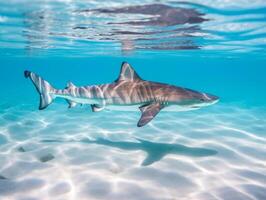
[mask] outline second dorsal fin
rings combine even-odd
[[[67,88],[71,87],[75,87],[75,85],[71,82],[69,81],[67,84]]]
[[[131,67],[129,63],[125,62],[123,62],[121,66],[121,68],[119,76],[117,80],[116,81],[116,82],[121,81],[138,81],[142,80],[133,68]]]

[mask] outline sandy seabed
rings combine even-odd
[[[96,199],[113,200],[181,200],[185,199],[194,200],[266,200],[266,109],[261,107],[255,108],[249,108],[239,105],[229,105],[221,104],[196,111],[177,113],[161,113],[149,124],[142,128],[135,127],[140,116],[140,112],[119,112],[107,111],[92,113],[88,107],[79,107],[68,110],[65,105],[56,103],[43,111],[39,111],[33,106],[28,105],[18,106],[0,105],[0,200],[45,200],[49,199],[64,200],[92,200]]]

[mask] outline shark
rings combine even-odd
[[[161,111],[172,111],[176,112],[193,110],[215,104],[219,101],[219,97],[214,95],[185,88],[169,84],[150,81],[145,80],[141,78],[130,64],[126,62],[122,62],[121,69],[118,78],[113,82],[108,84],[92,85],[78,87],[69,81],[64,89],[55,89],[51,84],[35,73],[28,70],[24,71],[24,76],[30,79],[38,92],[40,97],[39,109],[42,110],[48,107],[52,103],[55,98],[65,98],[69,105],[68,108],[72,108],[79,104],[89,104],[93,112],[98,112],[106,109],[110,110],[133,111],[139,110],[141,112],[141,116],[137,124],[138,128],[148,124]]]

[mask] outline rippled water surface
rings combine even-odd
[[[266,199],[266,62],[266,3],[262,0],[249,1],[245,0],[228,1],[224,0],[168,1],[92,1],[50,0],[42,1],[11,0],[0,2],[0,132],[0,200],[45,200],[49,199],[64,200],[122,199],[143,200],[260,200]],[[69,109],[65,100],[57,100],[46,109],[39,112],[39,96],[30,82],[24,78],[23,71],[27,69],[40,74],[54,86],[61,89],[66,87],[66,83],[71,80],[76,86],[110,83],[117,79],[122,61],[128,61],[143,79],[167,83],[213,94],[220,97],[219,103],[202,109],[186,112],[162,112],[146,126],[139,129],[136,125],[140,117],[140,111],[133,112],[111,111],[92,112],[90,106],[84,105]]]
[[[229,55],[233,52],[245,52],[260,53],[265,56],[265,43],[265,19],[266,7],[265,2],[260,0],[252,1],[243,0],[233,1],[225,1],[219,0],[202,2],[197,0],[193,2],[166,1],[162,3],[149,0],[128,2],[128,1],[82,1],[18,1],[0,2],[0,13],[1,35],[0,42],[2,55],[12,55],[16,54],[39,55],[39,54],[52,56],[59,55],[65,56],[67,54],[73,56],[85,56],[93,54],[110,54],[110,50],[115,55],[140,52],[144,50],[189,50],[202,49],[204,53],[218,52]]]

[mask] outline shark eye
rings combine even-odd
[[[204,102],[204,99],[202,98],[199,100],[202,102]]]

